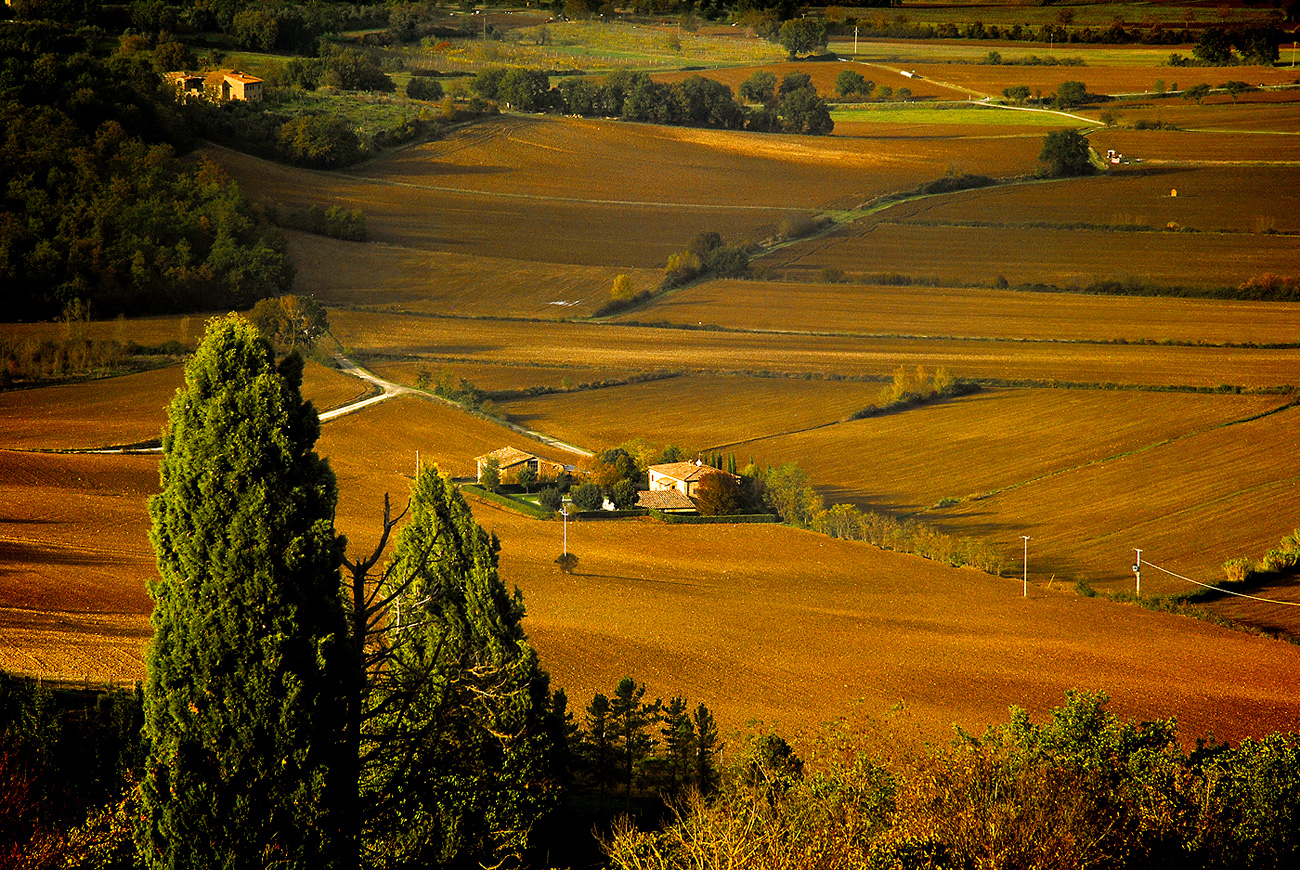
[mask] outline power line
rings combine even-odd
[[[1145,560],[1140,560],[1139,564],[1143,564],[1181,580],[1215,591],[1236,596],[1271,604],[1300,607],[1300,602],[1279,601],[1246,594],[1200,582],[1176,573]]]

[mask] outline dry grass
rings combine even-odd
[[[1062,293],[1044,294],[982,288],[942,288],[727,280],[708,282],[677,290],[648,307],[619,319],[792,332],[853,332],[862,334],[1062,341],[1139,341],[1198,343],[1291,343],[1300,335],[1300,305],[1192,299],[1117,297]]]

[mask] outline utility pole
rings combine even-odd
[[[1140,584],[1141,556],[1142,550],[1138,548],[1135,548],[1136,558],[1133,568],[1136,579],[1136,595],[1140,598]]]
[[[855,25],[854,32],[854,55],[856,56],[858,53],[858,36],[859,28]],[[1292,66],[1294,67],[1294,43],[1293,46],[1293,62]]]
[[[567,506],[563,506],[560,512],[563,518],[562,522],[563,526],[563,549],[564,555],[567,555],[567,520],[570,515]]]
[[[1022,535],[1024,542],[1024,554],[1023,593],[1023,597],[1027,597],[1027,545],[1030,537],[1026,535]]]

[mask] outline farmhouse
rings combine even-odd
[[[679,462],[652,466],[648,467],[649,486],[650,492],[675,491],[686,497],[693,496],[700,481],[709,474],[719,474],[726,473],[698,461],[692,462]]]
[[[260,101],[263,97],[263,80],[235,70],[217,70],[197,73],[177,72],[166,73],[165,79],[175,88],[178,99],[196,98],[218,102],[241,101]]]
[[[478,476],[481,481],[487,463],[491,460],[496,459],[501,482],[507,481],[515,477],[523,468],[528,467],[536,472],[539,478],[554,476],[569,469],[563,465],[511,447],[504,447],[476,458]]]

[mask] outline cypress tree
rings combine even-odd
[[[433,468],[426,468],[415,481],[407,522],[398,534],[392,559],[384,571],[379,595],[400,594],[400,623],[394,607],[379,645],[386,652],[373,662],[361,733],[363,795],[368,861],[376,866],[431,866],[495,864],[527,849],[529,830],[554,806],[556,795],[552,774],[548,679],[522,628],[523,605],[519,590],[509,593],[497,574],[499,544],[476,523],[461,493]]]
[[[210,322],[204,339],[186,367],[186,383],[171,402],[161,465],[161,493],[149,501],[159,578],[151,583],[154,637],[147,653],[144,731],[151,744],[142,789],[143,811],[137,838],[151,868],[327,868],[355,862],[355,845],[339,834],[339,799],[347,793],[333,784],[348,667],[345,617],[338,570],[342,553],[332,525],[336,494],[333,473],[313,449],[320,428],[317,413],[300,395],[302,359],[292,355],[277,368],[271,346],[246,322],[234,315]]]

